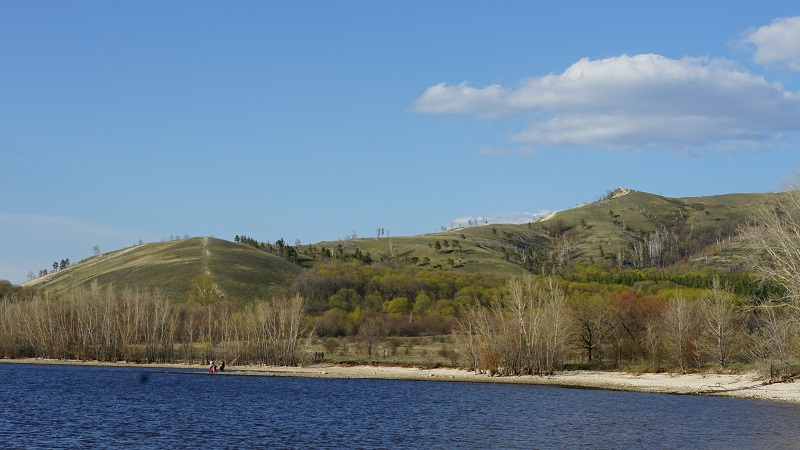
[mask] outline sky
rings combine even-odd
[[[673,197],[780,191],[781,181],[794,175],[800,161],[800,11],[795,1],[662,2],[640,1],[515,2],[425,1],[389,2],[355,1],[127,2],[0,1],[0,278],[18,284],[61,259],[77,262],[93,254],[180,236],[251,237],[259,241],[308,244],[351,237],[376,237],[380,227],[391,236],[419,235],[478,220],[493,223],[524,223],[546,213],[590,202],[618,186]]]

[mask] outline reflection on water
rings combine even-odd
[[[163,369],[112,368],[0,364],[0,398],[5,400],[0,412],[0,436],[6,446],[23,448],[86,447],[119,447],[328,448],[627,448],[796,448],[800,439],[800,405],[738,399],[604,391],[537,386],[419,381],[351,380],[206,375],[205,370],[167,371]]]

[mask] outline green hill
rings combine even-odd
[[[732,194],[702,197],[670,198],[621,188],[612,192],[602,200],[553,214],[541,223],[555,224],[554,229],[567,228],[574,230],[573,259],[583,262],[593,259],[595,263],[603,262],[636,267],[653,265],[668,266],[681,262],[688,262],[726,268],[737,266],[742,262],[743,256],[737,247],[736,237],[755,207],[767,201],[772,194]]]
[[[323,242],[318,245],[344,255],[368,255],[373,260],[432,266],[452,270],[511,275],[525,272],[548,273],[579,264],[609,268],[632,267],[666,267],[685,263],[725,270],[741,268],[745,256],[737,246],[736,236],[754,207],[768,200],[771,194],[733,194],[703,197],[672,198],[621,188],[607,194],[603,199],[551,214],[536,222],[520,225],[483,225],[418,236],[352,239]]]
[[[506,257],[507,247],[513,247],[516,239],[523,241],[526,248],[547,247],[547,241],[539,233],[521,234],[510,240],[504,240],[492,230],[506,230],[517,227],[506,225],[497,225],[492,227],[478,227],[452,230],[444,232],[404,237],[368,238],[323,242],[316,245],[331,249],[334,255],[340,254],[352,256],[359,252],[375,261],[391,262],[421,266],[429,266],[446,270],[459,270],[489,274],[514,275],[525,273],[525,268]]]
[[[190,239],[139,245],[90,257],[67,268],[27,282],[24,286],[33,286],[41,290],[57,291],[88,284],[95,280],[101,285],[112,285],[118,289],[133,288],[158,289],[170,298],[178,300],[186,299],[193,278],[201,274],[208,274],[216,281],[217,289],[227,300],[250,300],[256,298],[267,298],[285,288],[302,269],[283,259],[246,245],[208,237],[199,237]]]
[[[689,266],[693,268],[729,272],[743,269],[746,256],[737,239],[738,232],[756,206],[768,201],[773,194],[731,194],[705,197],[671,198],[620,188],[593,202],[551,214],[538,221],[522,225],[498,224],[468,227],[417,236],[362,238],[323,242],[299,247],[280,246],[307,268],[322,259],[334,258],[406,266],[429,267],[442,270],[505,276],[529,272],[541,274],[566,274],[573,268],[587,266],[605,269]],[[40,289],[57,291],[93,282],[123,288],[159,289],[169,297],[178,300],[186,299],[194,277],[206,273],[215,279],[217,291],[229,299],[249,300],[269,297],[290,287],[304,269],[272,253],[272,245],[231,242],[213,238],[194,238],[183,240],[139,245],[91,257],[65,269],[25,283]]]

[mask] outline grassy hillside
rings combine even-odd
[[[552,214],[537,222],[519,225],[483,225],[415,236],[349,239],[309,245],[296,249],[296,259],[308,267],[318,259],[334,258],[388,263],[403,266],[425,266],[442,270],[497,276],[517,275],[529,272],[543,274],[568,274],[570,269],[582,265],[607,269],[681,266],[706,267],[725,272],[740,270],[746,257],[736,238],[739,228],[745,223],[754,207],[769,200],[771,194],[733,194],[705,197],[671,198],[620,188],[597,201]],[[211,238],[194,238],[185,240],[139,245],[89,258],[66,269],[29,282],[24,285],[56,291],[98,280],[102,285],[111,284],[118,288],[158,288],[172,299],[185,300],[194,276],[207,273],[217,281],[217,288],[226,298],[246,300],[268,297],[289,287],[303,269],[273,254],[248,245]]]
[[[720,269],[740,268],[745,256],[736,245],[736,235],[754,207],[768,200],[771,194],[733,194],[703,197],[671,198],[620,188],[600,200],[552,214],[534,223],[519,225],[485,225],[409,237],[347,239],[316,244],[344,255],[367,254],[374,260],[423,265],[428,261],[431,266],[449,270],[459,270],[489,274],[512,275],[526,272],[551,273],[555,268],[580,264],[605,267],[645,267],[655,265],[666,267],[680,262],[714,267]]]
[[[597,263],[610,259],[620,252],[631,252],[636,244],[653,238],[656,233],[671,240],[662,245],[674,247],[673,264],[675,259],[701,260],[711,265],[730,266],[740,263],[743,255],[737,253],[734,241],[740,227],[745,223],[754,207],[767,201],[772,194],[731,194],[705,197],[671,198],[625,189],[618,189],[602,200],[553,214],[539,225],[556,224],[554,228],[569,228],[574,231],[574,243],[573,258],[582,262],[592,259]]]
[[[548,238],[538,231],[531,232],[524,227],[513,225],[487,225],[475,227],[455,229],[443,232],[404,237],[367,238],[322,242],[316,245],[332,249],[335,255],[338,247],[346,255],[353,255],[357,250],[364,255],[369,254],[373,261],[393,262],[422,266],[426,265],[444,270],[455,270],[492,275],[517,275],[525,272],[524,266],[512,261],[507,254],[517,248],[530,250],[537,248],[544,250],[548,245]]]
[[[177,300],[185,300],[193,277],[202,274],[209,274],[216,280],[219,290],[227,299],[244,300],[269,297],[287,286],[302,269],[278,257],[245,245],[214,238],[199,237],[190,239],[139,245],[98,255],[84,260],[65,269],[25,283],[40,289],[57,291],[90,283],[95,280],[102,285],[111,284],[117,288],[136,288],[159,289],[170,298]]]

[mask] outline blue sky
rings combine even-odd
[[[417,235],[483,216],[494,222],[524,221],[544,211],[564,209],[591,200],[618,186],[674,197],[773,191],[800,163],[800,11],[794,2],[674,2],[235,2],[30,2],[0,2],[0,191],[0,278],[16,283],[64,258],[76,262],[91,255],[95,244],[103,251],[185,235],[226,238],[242,233],[259,240],[313,243],[350,236],[371,237],[380,226],[393,235]]]

